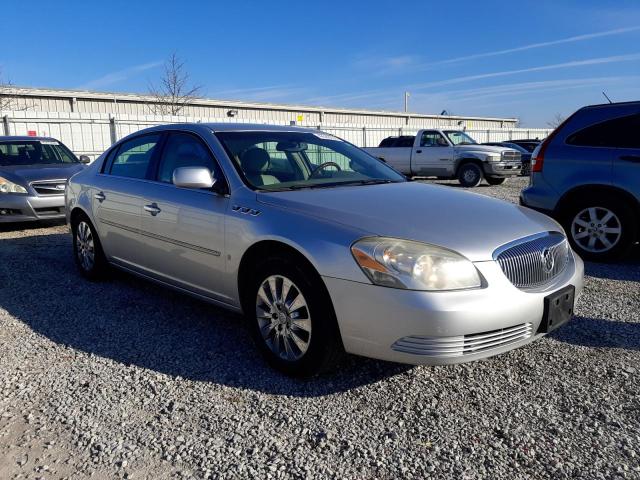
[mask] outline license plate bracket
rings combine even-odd
[[[556,329],[567,322],[572,318],[574,310],[575,292],[575,286],[570,285],[553,294],[544,298],[544,314],[538,332],[541,333],[548,333]]]

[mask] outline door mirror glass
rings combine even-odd
[[[176,187],[198,189],[205,188],[210,188],[217,182],[210,170],[205,167],[181,167],[175,169],[173,172],[173,183]]]
[[[87,164],[89,164],[91,161],[90,157],[86,155],[80,155],[79,158],[80,163]]]

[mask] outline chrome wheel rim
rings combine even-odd
[[[86,271],[90,271],[93,267],[95,259],[95,255],[94,242],[91,230],[89,226],[86,222],[82,221],[78,224],[76,234],[77,256],[81,266]]]
[[[476,171],[475,170],[471,168],[466,168],[463,174],[463,178],[466,182],[471,183],[475,182],[478,176]]]
[[[299,288],[289,279],[281,275],[271,275],[260,284],[256,300],[256,315],[261,335],[269,349],[281,359],[292,361],[302,358],[309,348],[312,328],[311,318],[307,302]]]
[[[593,253],[601,253],[611,250],[619,241],[622,235],[622,225],[617,215],[612,211],[603,207],[590,207],[582,210],[574,217],[571,227],[571,235],[576,244],[586,251]]]

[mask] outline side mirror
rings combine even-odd
[[[203,188],[210,188],[217,182],[210,170],[205,167],[181,167],[175,169],[173,173],[173,183],[176,187],[198,189]]]
[[[85,164],[89,164],[91,161],[90,157],[86,155],[80,155],[79,159],[80,163]]]

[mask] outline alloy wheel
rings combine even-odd
[[[588,252],[595,253],[600,253],[609,251],[619,242],[622,235],[622,226],[620,220],[616,214],[608,208],[602,207],[590,207],[582,210],[574,217],[571,226],[571,234],[573,239],[578,246]]]
[[[308,304],[300,289],[289,279],[281,275],[271,275],[260,284],[256,299],[256,316],[262,337],[269,349],[280,358],[289,361],[296,361],[303,357],[310,346],[312,325]]]
[[[95,263],[95,254],[94,241],[90,226],[84,221],[80,221],[76,230],[76,236],[77,254],[80,264],[85,271],[90,271],[93,267]]]

